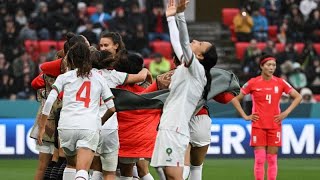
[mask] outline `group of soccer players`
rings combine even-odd
[[[143,59],[136,54],[128,55],[120,35],[112,32],[102,34],[100,38],[100,51],[91,47],[84,36],[72,35],[66,42],[64,48],[64,57],[40,66],[44,73],[37,77],[39,81],[37,89],[44,88],[47,80],[42,78],[47,75],[55,78],[49,93],[45,93],[45,103],[42,103],[41,112],[37,119],[39,130],[38,134],[39,164],[35,179],[45,179],[45,168],[49,163],[53,149],[52,144],[44,141],[48,135],[47,120],[56,108],[52,109],[55,103],[62,101],[62,106],[56,132],[59,137],[59,146],[62,150],[58,155],[66,158],[67,162],[63,172],[63,180],[79,179],[89,179],[89,169],[94,170],[90,178],[94,180],[105,179],[116,179],[117,167],[121,167],[120,179],[128,179],[139,178],[145,180],[154,179],[148,171],[148,161],[139,158],[151,158],[151,166],[155,167],[161,179],[174,180],[188,179],[195,180],[202,179],[202,167],[207,150],[210,143],[210,134],[211,120],[205,107],[198,108],[199,101],[207,101],[211,86],[212,78],[210,71],[217,61],[217,54],[215,46],[208,42],[201,42],[194,40],[190,43],[184,12],[189,1],[181,0],[177,3],[173,0],[169,0],[166,12],[172,46],[175,54],[176,69],[160,76],[153,82],[149,71],[142,67]],[[278,148],[281,144],[281,122],[301,102],[301,95],[282,79],[273,76],[276,66],[276,59],[271,56],[263,56],[260,61],[261,75],[248,81],[237,96],[229,92],[224,92],[212,98],[219,102],[225,103],[232,102],[243,118],[252,121],[252,127],[251,144],[254,148],[255,159],[254,170],[255,179],[264,179],[264,162],[268,161],[268,180],[276,179],[277,173],[277,156]],[[125,116],[115,113],[117,108],[112,100],[115,98],[110,89],[120,87],[136,93],[146,93],[169,88],[169,93],[162,110],[160,120],[154,140],[154,149],[151,157],[142,157],[128,158],[119,156],[119,139],[118,124]],[[248,94],[252,94],[253,107],[251,116],[246,115],[240,104],[241,99]],[[294,100],[288,108],[282,112],[279,107],[280,98],[283,92],[289,94]],[[134,173],[135,163],[141,173]],[[52,168],[51,173],[56,173]]]

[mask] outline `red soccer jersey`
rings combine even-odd
[[[281,113],[280,106],[280,99],[283,92],[287,94],[292,90],[291,85],[284,80],[280,78],[274,76],[268,81],[263,79],[262,76],[257,76],[259,77],[252,78],[243,86],[241,90],[243,94],[251,94],[253,106],[252,109],[252,113],[256,113],[259,117],[258,121],[252,123],[252,127],[267,129],[276,129],[281,127],[281,124],[275,123],[274,120],[275,120],[274,116]]]

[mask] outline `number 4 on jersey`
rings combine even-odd
[[[76,94],[76,101],[82,101],[84,102],[84,106],[87,108],[89,107],[90,99],[90,91],[91,83],[90,81],[87,81],[83,82],[83,83],[80,88]],[[84,90],[85,92],[85,97],[81,97],[81,95]]]

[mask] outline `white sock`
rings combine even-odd
[[[183,178],[184,180],[188,178],[190,171],[190,166],[186,166],[186,164],[183,169]]]
[[[197,166],[193,166],[191,165],[190,171],[190,175],[189,180],[201,180],[202,178],[202,169],[203,165]]]
[[[103,173],[99,171],[93,171],[91,178],[91,180],[103,180]]]
[[[143,180],[154,180],[153,176],[149,173],[144,176],[139,179]]]
[[[84,170],[80,170],[78,171],[77,171],[76,175],[75,180],[88,180],[89,176],[88,173],[88,171]]]
[[[68,168],[66,167],[63,172],[63,180],[74,180],[76,175],[76,169],[70,168]]]
[[[132,171],[133,174],[134,179],[135,177],[139,178],[137,167],[135,164],[133,167],[133,173]]]
[[[160,179],[161,180],[166,180],[166,179],[163,169],[160,167],[155,167],[155,169]]]
[[[133,177],[130,177],[120,176],[120,180],[133,180]]]

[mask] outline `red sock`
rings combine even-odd
[[[276,180],[278,167],[277,166],[277,154],[267,154],[268,170],[268,180]]]
[[[255,180],[264,180],[264,166],[266,158],[266,150],[264,149],[256,149],[258,150],[254,150],[255,157],[254,172]]]

